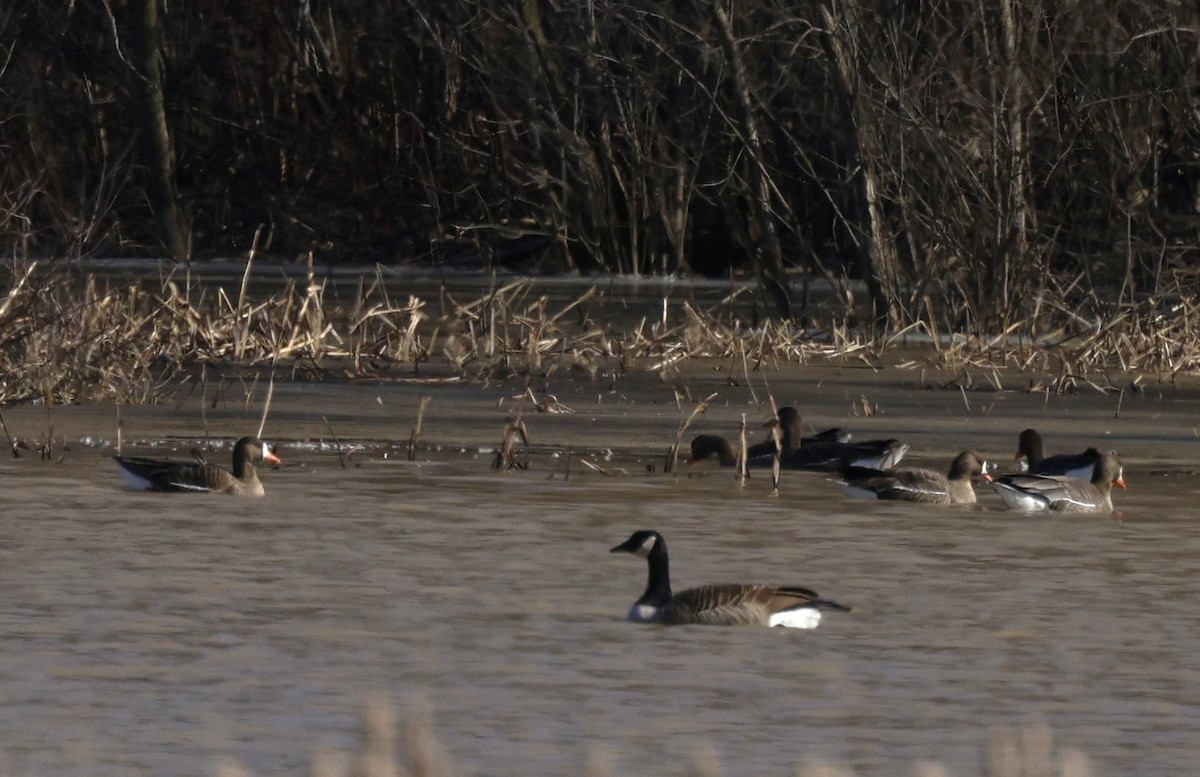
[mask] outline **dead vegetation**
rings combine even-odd
[[[362,739],[354,752],[322,751],[314,756],[309,773],[315,777],[391,777],[410,775],[414,777],[457,777],[464,773],[437,735],[427,715],[419,715],[400,722],[392,705],[380,699],[368,703],[362,719]],[[1088,777],[1093,773],[1088,759],[1078,750],[1057,747],[1048,726],[1037,724],[1029,724],[1015,728],[1002,727],[988,731],[982,750],[980,774],[984,777],[1018,777],[1033,775],[1048,777]],[[599,777],[628,771],[629,763],[622,770],[617,753],[601,745],[591,746],[583,756],[580,772],[588,777]],[[698,746],[694,760],[681,773],[700,777],[713,777],[725,773],[719,757],[709,745]],[[806,761],[796,772],[803,777],[853,777],[853,772],[845,767],[822,761]],[[950,773],[937,762],[924,761],[914,764],[910,773],[922,777],[944,777]],[[251,777],[251,773],[235,763],[230,762],[218,767],[218,777]]]
[[[536,411],[570,412],[550,394],[537,398],[528,387],[533,379],[610,380],[632,372],[658,373],[669,381],[683,362],[701,357],[727,360],[744,374],[822,360],[890,363],[957,376],[933,385],[960,390],[1014,388],[1061,393],[1089,387],[1102,391],[1137,390],[1143,373],[1162,381],[1200,370],[1200,308],[1193,290],[1179,283],[1168,294],[1115,308],[1092,298],[1077,306],[1046,306],[1044,316],[990,337],[942,336],[921,320],[899,333],[880,335],[852,327],[853,311],[834,312],[826,329],[800,328],[789,322],[749,322],[728,299],[706,310],[689,301],[671,307],[664,298],[661,314],[620,325],[604,294],[594,287],[565,303],[554,303],[528,278],[497,286],[470,300],[459,300],[446,290],[433,302],[408,294],[397,300],[381,275],[361,278],[349,303],[330,303],[325,281],[316,275],[282,281],[265,297],[248,294],[249,272],[235,299],[218,285],[203,284],[182,272],[150,280],[102,278],[24,263],[1,270],[0,323],[0,403],[159,402],[212,370],[268,369],[268,373],[299,380],[380,379],[434,382],[523,379]],[[1015,373],[1037,376],[1016,387],[1003,376]]]

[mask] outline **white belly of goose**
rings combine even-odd
[[[776,613],[770,617],[769,623],[770,627],[783,627],[805,629],[816,629],[821,620],[821,612],[817,608],[803,607]]]

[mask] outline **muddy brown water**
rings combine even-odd
[[[986,490],[974,510],[851,501],[821,475],[785,472],[780,495],[771,496],[764,472],[740,488],[728,471],[702,466],[663,476],[660,461],[680,418],[671,389],[654,376],[553,386],[570,415],[526,415],[533,447],[526,472],[494,473],[488,466],[516,385],[278,384],[266,437],[282,442],[287,467],[264,473],[266,499],[141,494],[124,489],[111,460],[115,413],[111,407],[5,409],[10,432],[36,439],[50,427],[70,444],[61,463],[1,458],[0,609],[5,641],[0,666],[0,753],[12,775],[209,775],[228,758],[261,775],[303,774],[315,750],[354,746],[364,701],[380,692],[396,702],[400,716],[427,715],[442,744],[468,775],[573,775],[596,752],[618,773],[685,775],[696,751],[710,748],[731,774],[790,775],[807,758],[834,761],[863,776],[908,773],[917,761],[935,760],[957,775],[979,774],[980,749],[992,727],[1045,722],[1060,745],[1084,752],[1098,775],[1186,774],[1195,770],[1200,699],[1197,483],[1199,392],[1158,384],[1122,400],[1087,389],[1074,396],[922,389],[916,371],[791,367],[766,376],[778,401],[801,406],[811,427],[844,426],[859,439],[895,435],[913,444],[908,462],[941,467],[968,445],[1008,464],[1021,428],[1041,428],[1052,453],[1100,445],[1121,451],[1131,490],[1117,493],[1116,517],[1027,517],[1009,512]],[[669,541],[675,587],[718,581],[800,582],[855,609],[827,615],[818,631],[640,627],[622,619],[646,581],[643,561],[607,551],[637,528],[658,528]],[[125,444],[129,452],[185,453],[204,434],[198,400],[123,410]],[[733,432],[743,412],[760,421],[748,385],[729,386],[719,365],[694,365],[685,380],[695,395],[721,394],[689,432]],[[231,438],[256,429],[261,405],[246,405],[232,393],[204,416],[223,461]],[[418,462],[401,455],[421,395],[432,395]],[[365,444],[348,469],[340,467],[330,429],[342,445]],[[873,418],[853,415],[864,396],[881,409]]]

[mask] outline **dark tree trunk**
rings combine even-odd
[[[164,83],[161,48],[163,34],[158,0],[133,0],[130,7],[132,17],[134,65],[136,69],[138,104],[135,119],[138,123],[140,161],[143,167],[144,183],[150,206],[158,223],[160,236],[165,247],[175,261],[187,261],[190,257],[189,231],[185,223],[175,181],[175,156],[164,104]]]

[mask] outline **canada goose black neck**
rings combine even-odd
[[[1043,441],[1039,433],[1033,429],[1026,429],[1019,436],[1017,458],[1025,457],[1030,470],[1045,458]]]
[[[656,608],[664,607],[672,598],[669,569],[669,560],[666,544],[661,534],[652,530],[642,530],[634,533],[626,542],[611,549],[612,553],[623,552],[641,556],[647,559],[649,571],[647,586],[643,594],[635,603],[635,607],[646,605]]]
[[[803,438],[803,428],[802,419],[798,411],[794,407],[786,406],[778,410],[778,421],[780,429],[780,445],[783,453],[790,453],[801,445]]]

